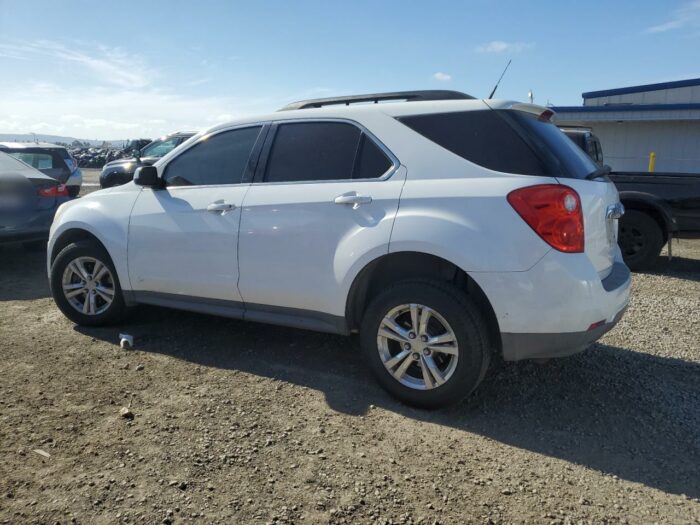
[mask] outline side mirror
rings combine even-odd
[[[164,185],[162,179],[159,179],[157,169],[153,166],[143,166],[136,169],[134,176],[134,183],[141,186],[154,188],[155,189],[161,189]]]

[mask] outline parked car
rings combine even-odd
[[[69,199],[67,187],[36,169],[8,154],[0,152],[0,243],[22,241],[27,249],[44,248],[54,214],[58,206]]]
[[[107,188],[127,183],[133,179],[134,172],[138,167],[151,165],[195,134],[195,132],[177,132],[153,141],[136,152],[134,156],[111,161],[104,165],[99,178],[100,184],[102,188]]]
[[[65,147],[55,144],[40,142],[33,143],[17,142],[0,142],[0,151],[4,152],[18,158],[68,187],[69,195],[76,198],[80,191],[82,183],[82,174],[77,162],[69,153]]]
[[[508,360],[565,356],[582,350],[617,324],[629,302],[630,276],[615,239],[621,207],[615,186],[600,174],[597,166],[548,120],[552,112],[541,106],[504,101],[478,100],[457,92],[434,91],[381,94],[299,102],[272,114],[237,120],[211,128],[149,166],[140,167],[132,183],[91,194],[61,207],[52,228],[47,260],[53,297],[65,316],[82,325],[102,325],[121,321],[129,306],[144,303],[341,334],[358,333],[366,362],[384,388],[404,402],[424,407],[437,407],[460,400],[478,386],[495,351]]]
[[[662,247],[668,243],[670,251],[672,237],[687,238],[700,238],[700,174],[680,173],[619,172],[611,171],[609,176],[618,189],[621,201],[627,211],[620,222],[619,242],[625,262],[632,270],[640,271],[653,269],[657,264]],[[562,128],[566,135],[599,164],[603,165],[603,154],[600,141],[590,129],[574,128]]]

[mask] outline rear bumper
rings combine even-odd
[[[501,333],[504,360],[511,361],[529,359],[566,357],[584,350],[613,328],[622,317],[627,307],[617,313],[611,322],[606,323],[591,330],[581,332],[559,333]]]
[[[523,272],[493,273],[471,273],[490,301],[496,315],[500,330],[503,356],[505,360],[517,360],[535,358],[563,357],[583,350],[613,328],[621,318],[628,305],[631,291],[631,275],[618,252],[610,274],[602,280],[585,254],[566,254],[552,250],[530,270]]]

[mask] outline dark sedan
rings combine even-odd
[[[23,162],[0,151],[0,243],[21,241],[28,249],[41,248],[46,239],[56,211],[60,205],[70,199],[68,189],[65,185]]]
[[[141,149],[134,157],[115,160],[105,164],[99,178],[101,188],[107,188],[124,184],[131,181],[137,168],[143,166],[148,166],[154,164],[157,160],[165,155],[194,135],[196,132],[178,132],[155,140]]]

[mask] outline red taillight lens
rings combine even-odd
[[[580,253],[584,251],[584,230],[583,217],[579,195],[572,188],[562,185],[549,184],[525,187],[511,192],[507,197],[509,203],[533,230],[545,241],[554,248],[560,251],[570,253]]]
[[[59,185],[40,188],[37,193],[43,197],[60,197],[69,196],[69,192],[67,186],[60,183]]]

